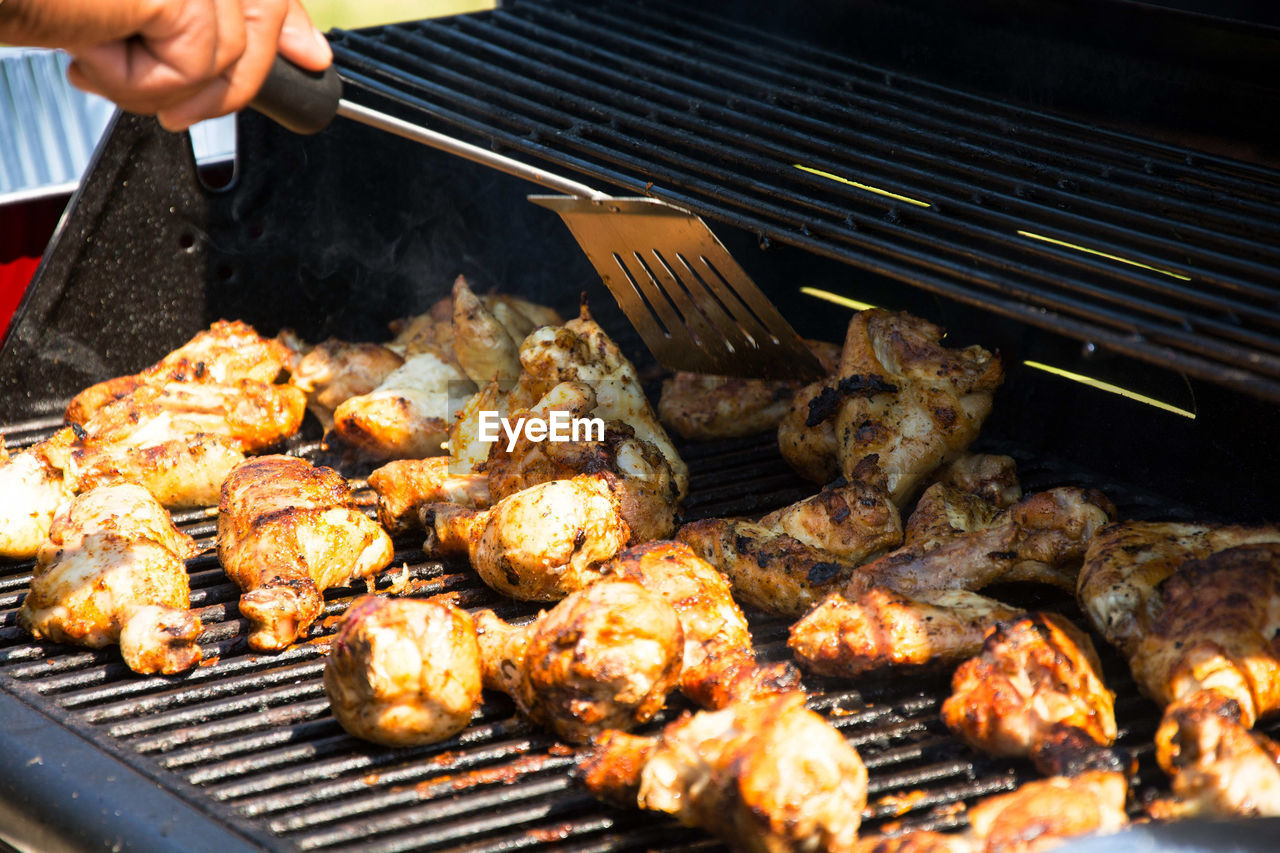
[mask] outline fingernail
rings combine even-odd
[[[317,28],[313,27],[313,35],[318,45],[327,55],[331,50],[329,43],[323,33]]]

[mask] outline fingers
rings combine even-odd
[[[312,71],[321,71],[329,66],[332,61],[332,50],[327,40],[313,25],[299,0],[289,0],[284,25],[280,33],[278,48],[281,55],[303,68]]]
[[[197,121],[240,110],[252,100],[266,76],[277,51],[301,67],[320,71],[331,63],[332,53],[325,38],[313,27],[299,0],[156,0],[155,11],[133,37],[73,49],[68,77],[75,86],[108,97],[129,112],[157,115],[163,126],[172,130],[184,129]]]
[[[156,113],[163,126],[171,130],[183,129],[200,120],[237,111],[248,105],[265,79],[273,62],[289,9],[288,4],[279,0],[241,0],[245,29],[245,48],[239,59],[216,79],[190,97]]]

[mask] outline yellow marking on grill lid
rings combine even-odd
[[[800,288],[801,293],[835,304],[858,311],[870,309],[876,306],[824,290],[805,286]]]
[[[814,168],[800,164],[792,164],[795,168],[827,179],[845,184],[875,194],[913,205],[926,208],[932,207],[930,203],[862,183]]]
[[[1023,365],[1042,371],[1132,400],[1191,419],[1196,419],[1195,413],[1108,382],[1090,377],[1061,368],[1030,360],[1024,360]]]
[[[1191,277],[1178,273],[1108,253],[1027,231],[1019,230],[1016,234],[1035,240],[1101,257],[1172,277],[1184,281],[1192,281]]]

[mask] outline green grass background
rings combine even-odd
[[[493,7],[493,0],[301,0],[314,22],[323,32],[335,27],[352,28],[455,14]]]

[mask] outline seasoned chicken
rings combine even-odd
[[[212,506],[219,500],[222,484],[233,469],[245,460],[245,456],[235,440],[207,434],[193,434],[135,447],[125,442],[103,442],[90,439],[76,440],[70,448],[67,471],[77,491],[115,483],[128,482],[143,486],[166,508],[175,509]]]
[[[1238,702],[1244,726],[1251,727],[1259,718],[1280,708],[1280,657],[1274,644],[1280,629],[1280,543],[1232,547],[1199,559],[1186,561],[1161,583],[1151,604],[1152,615],[1130,658],[1130,666],[1142,691],[1164,706],[1204,690],[1212,690]]]
[[[459,367],[434,352],[427,351],[408,356],[403,365],[389,374],[377,388],[367,394],[351,398],[340,404],[334,412],[334,430],[343,442],[373,459],[386,460],[405,458],[419,458],[444,454],[451,420],[464,406],[476,389]]]
[[[197,641],[202,629],[201,621],[190,609],[189,581],[184,561],[199,551],[193,539],[175,528],[168,513],[143,487],[123,484],[94,489],[77,496],[52,524],[47,541],[39,549],[31,587],[18,614],[19,623],[37,638],[98,648],[119,643],[125,663],[136,672],[172,674],[190,668],[202,659]]]
[[[520,355],[523,371],[515,389],[512,410],[528,406],[561,382],[582,382],[590,386],[596,396],[596,405],[591,414],[606,421],[621,421],[633,430],[636,438],[657,448],[670,467],[677,492],[677,500],[683,500],[688,490],[688,470],[645,396],[634,367],[593,319],[583,305],[580,316],[559,327],[543,327],[530,334],[521,345]]]
[[[1139,639],[1148,629],[1151,617],[1157,609],[1156,590],[1184,561],[1205,558],[1218,551],[1242,545],[1270,543],[1280,543],[1280,526],[1253,527],[1155,522],[1126,522],[1105,527],[1090,543],[1077,585],[1077,598],[1096,629],[1127,655],[1132,655]]]
[[[143,386],[182,383],[236,384],[244,380],[265,384],[274,383],[289,366],[293,353],[279,340],[261,338],[250,325],[240,322],[218,321],[152,366],[134,375],[114,378],[91,386],[73,398],[65,414],[70,423],[85,425],[99,408],[133,393]]]
[[[973,592],[998,581],[1029,580],[1066,584],[1095,531],[1106,524],[1114,510],[1109,501],[1096,491],[1065,487],[1031,495],[993,518],[990,525],[947,537],[941,531],[969,523],[973,516],[951,518],[930,512],[939,522],[920,526],[919,539],[848,574],[843,585],[792,627],[789,645],[804,668],[824,674],[852,677],[892,664],[959,661],[980,651],[987,628],[1017,611]],[[936,496],[948,494],[947,486],[937,485],[930,490]]]
[[[466,555],[483,580],[495,590],[522,600],[555,601],[596,581],[601,575],[600,565],[621,551],[631,537],[613,474],[604,472],[542,483],[504,498],[486,510],[473,510],[449,504],[430,504],[423,508],[423,519],[429,534],[425,549],[441,555]]]
[[[1127,783],[1122,772],[1091,771],[1072,777],[1058,776],[1026,783],[1014,791],[985,798],[968,810],[970,828],[964,834],[945,834],[927,831],[915,831],[892,837],[865,837],[857,847],[858,853],[1036,853],[1054,848],[1068,838],[1089,834],[1105,834],[1121,830],[1128,821],[1124,806],[1127,794]]]
[[[865,482],[835,482],[815,495],[775,511],[759,519],[760,526],[791,537],[804,544],[853,563],[861,563],[902,543],[903,535],[901,520],[897,509],[884,491]]]
[[[452,292],[453,306],[454,351],[458,362],[465,374],[479,386],[491,381],[514,382],[520,375],[519,345],[523,339],[523,335],[517,338],[511,333],[470,289],[464,277],[460,275],[455,281]]]
[[[744,436],[775,429],[786,412],[801,383],[795,380],[767,380],[722,376],[681,371],[663,382],[657,411],[662,423],[684,439],[707,440]],[[828,374],[836,371],[841,347],[826,342],[806,341],[808,347],[820,361]]]
[[[540,483],[600,472],[608,472],[614,475],[613,485],[622,505],[623,516],[631,531],[630,543],[668,537],[674,530],[677,493],[674,474],[666,457],[652,444],[636,437],[632,428],[620,421],[605,421],[602,435],[564,441],[534,440],[524,433],[512,443],[503,439],[492,446],[485,466],[493,499],[498,500]],[[574,382],[557,385],[545,395],[533,411],[512,413],[512,419],[530,416],[547,420],[555,412],[564,412],[566,417],[580,416],[594,407],[596,397],[587,385]]]
[[[1017,475],[1015,460],[1008,456],[982,453],[965,453],[940,468],[930,478],[931,482],[940,483],[965,493],[978,496],[1001,510],[1020,500],[1024,496]]]
[[[790,663],[767,665],[757,664],[746,619],[734,599],[725,577],[681,542],[655,541],[628,548],[602,567],[604,575],[632,580],[664,598],[673,607],[680,620],[684,637],[683,664],[680,685],[683,694],[704,707],[721,708],[738,699],[799,690],[799,674]]]
[[[397,535],[421,527],[421,509],[432,503],[451,503],[470,508],[487,508],[491,502],[489,479],[485,474],[455,473],[449,456],[437,456],[419,460],[394,460],[373,471],[368,478],[369,485],[378,495],[378,520],[390,534]]]
[[[973,748],[998,756],[1031,757],[1044,775],[1070,775],[1075,764],[1090,764],[1096,746],[1110,746],[1116,738],[1114,695],[1102,681],[1101,666],[1090,638],[1061,616],[1051,613],[1028,613],[990,629],[980,654],[959,666],[952,679],[952,695],[942,704],[941,717],[949,729]]]
[[[74,431],[66,427],[50,439],[0,460],[0,556],[21,559],[33,557],[45,539],[58,509],[74,495],[74,482],[66,473],[68,449],[75,440]]]
[[[240,611],[250,622],[249,647],[259,651],[281,650],[305,633],[322,611],[322,591],[357,578],[366,578],[389,564],[394,554],[390,537],[354,505],[348,483],[336,472],[294,457],[274,455],[251,459],[233,470],[223,485],[218,514],[217,551],[220,560],[229,577],[241,588]]]
[[[833,386],[839,384],[839,380],[821,380],[805,386],[797,391],[778,423],[778,443],[780,453],[787,463],[803,478],[816,483],[827,483],[837,478],[840,472],[835,425],[835,405],[839,399]]]
[[[909,596],[875,585],[851,597],[835,592],[792,626],[788,644],[804,670],[823,675],[853,678],[889,667],[954,664],[976,653],[982,646],[986,631],[995,623],[1014,617],[1019,611],[1000,602],[963,589],[921,590]]]
[[[1218,817],[1235,816],[1280,816],[1280,746],[1264,735],[1251,731],[1243,716],[1238,702],[1214,690],[1203,690],[1194,693],[1168,707],[1156,735],[1156,759],[1171,779],[1174,799],[1156,802],[1151,809],[1153,817],[1170,819],[1198,816]]]
[[[1000,509],[987,499],[942,483],[934,483],[923,492],[904,528],[904,545],[919,550],[932,550],[965,533],[990,528],[1000,516]]]
[[[581,778],[590,792],[609,801],[674,815],[681,823],[710,830],[734,850],[779,853],[786,851],[854,851],[867,791],[867,771],[855,749],[819,715],[805,708],[802,692],[738,701],[721,710],[686,715],[667,726],[658,737],[639,737],[612,731],[600,737],[580,763]]]
[[[684,643],[680,619],[670,605],[659,595],[632,581],[609,577],[570,595],[527,627],[511,626],[488,610],[476,614],[476,628],[482,653],[485,686],[510,694],[524,715],[570,742],[581,743],[608,729],[628,730],[651,719],[665,704],[666,696],[679,682]]]
[[[701,557],[723,572],[730,581],[735,597],[747,606],[781,615],[800,616],[829,594],[841,589],[856,569],[856,563],[841,559],[760,524],[740,519],[706,519],[683,525],[677,532],[675,538],[689,546]]]
[[[392,372],[404,365],[404,358],[386,347],[375,343],[359,343],[329,339],[317,345],[303,356],[292,373],[291,383],[307,394],[307,407],[318,419],[326,431],[332,429],[334,424],[333,411],[346,400],[373,392]]]
[[[439,742],[465,729],[481,702],[482,668],[475,626],[470,615],[444,599],[418,600],[364,596],[355,600],[345,613],[330,646],[323,678],[333,715],[348,733],[363,739],[390,746],[412,746]]]

